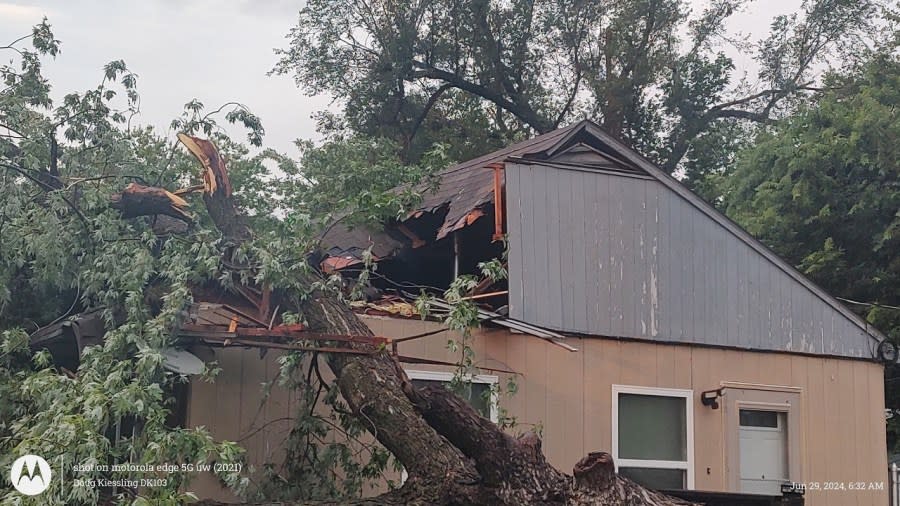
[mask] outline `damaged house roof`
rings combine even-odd
[[[758,256],[769,273],[785,286],[803,287],[797,293],[808,293],[812,299],[804,299],[805,306],[826,312],[835,321],[850,324],[846,332],[861,336],[851,347],[851,355],[865,353],[864,346],[876,345],[885,339],[882,334],[742,228],[667,173],[592,122],[583,121],[575,124],[450,167],[439,174],[437,190],[423,195],[423,202],[401,222],[389,224],[383,231],[351,230],[338,227],[323,236],[324,246],[332,248],[329,253],[338,255],[366,248],[375,243],[377,260],[408,253],[411,257],[402,259],[406,269],[421,264],[423,268],[432,266],[431,260],[415,252],[417,239],[433,244],[452,233],[468,227],[493,211],[495,230],[515,235],[514,229],[503,226],[514,215],[521,221],[522,199],[543,195],[542,184],[553,186],[554,192],[559,191],[556,181],[548,179],[569,174],[586,173],[625,176],[624,181],[647,180],[659,185],[683,212],[679,219],[705,224],[710,222],[709,234],[724,241],[735,240],[732,253]],[[574,207],[549,198],[558,207],[552,208],[547,204],[528,203],[529,212],[556,212],[554,216],[541,216],[541,227],[552,226],[554,218],[562,220],[562,209],[570,213]],[[577,331],[556,326],[541,318],[535,319],[520,312],[525,306],[520,292],[518,300],[509,300],[510,316],[560,331],[571,332]],[[816,341],[812,335],[804,349],[832,353],[832,347],[843,346],[838,340],[826,347],[821,336]],[[510,272],[510,290],[521,290],[522,260],[518,256],[518,272]],[[538,295],[531,293],[532,300],[543,301],[539,293],[545,289],[545,277],[530,280]],[[819,321],[808,314],[789,315],[788,321]],[[542,241],[560,234],[547,235],[533,231],[528,241]],[[634,216],[624,217],[627,211],[619,209],[618,219],[623,223],[631,223],[638,218]],[[472,252],[478,245],[463,240],[462,253]],[[516,228],[538,226],[536,214],[533,223],[515,223]],[[680,304],[672,304],[666,315],[678,315]],[[793,327],[789,326],[785,339],[793,347]],[[504,193],[511,177],[516,184],[507,197]],[[580,187],[577,193],[586,199],[595,195]],[[681,278],[668,280],[670,286],[685,282]],[[521,169],[540,166],[547,167],[547,171]],[[528,196],[521,192],[523,184],[529,188]],[[806,328],[798,328],[799,336],[805,336]],[[666,225],[672,227],[671,216],[667,215]],[[352,263],[352,254],[348,254],[343,260]],[[491,235],[486,235],[483,240],[489,244]],[[624,335],[603,331],[609,335]],[[816,342],[819,348],[809,348]],[[800,337],[798,347],[805,341]],[[636,259],[627,259],[636,265]],[[626,297],[619,292],[616,297]],[[586,332],[582,327],[577,332]]]
[[[572,163],[584,162],[583,154],[590,154],[589,164],[607,169],[633,173],[641,172],[584,130],[592,122],[585,120],[580,122],[506,147],[452,166],[439,173],[437,189],[423,194],[420,205],[410,212],[404,222],[416,220],[426,214],[439,215],[444,212],[431,240],[439,240],[471,224],[483,215],[482,209],[494,201],[494,175],[492,169],[494,165],[515,159],[543,160],[553,156],[556,162],[560,154],[567,154]],[[377,231],[363,226],[347,226],[337,222],[322,234],[322,242],[329,257],[322,263],[326,270],[334,270],[360,263],[362,251],[370,247],[376,260],[389,258],[414,240],[396,226]]]

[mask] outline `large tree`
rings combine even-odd
[[[751,2],[739,0],[714,0],[701,12],[692,12],[685,0],[514,0],[507,2],[484,0],[418,0],[407,2],[380,0],[312,0],[302,9],[275,71],[292,75],[308,93],[328,93],[343,106],[341,113],[322,116],[322,128],[327,132],[345,130],[372,137],[388,137],[400,146],[403,160],[412,162],[435,142],[460,140],[455,156],[464,157],[484,153],[487,146],[501,144],[524,134],[546,132],[582,116],[598,120],[608,130],[672,172],[683,168],[689,184],[729,161],[742,128],[769,122],[819,87],[817,72],[827,65],[850,62],[891,35],[884,10],[889,3],[878,0],[805,0],[799,13],[774,17],[769,34],[758,41],[730,41],[759,67],[755,75],[747,75],[726,53],[726,21]]]
[[[135,479],[131,471],[97,467],[116,463],[167,464],[215,460],[233,463],[242,454],[237,444],[214,440],[203,428],[180,428],[167,423],[174,385],[186,379],[164,368],[163,350],[179,344],[180,329],[196,288],[211,284],[236,290],[243,286],[271,286],[283,320],[302,320],[308,330],[334,335],[372,336],[340,297],[340,292],[305,260],[315,247],[313,219],[286,209],[284,219],[273,219],[272,188],[281,182],[268,178],[261,156],[286,161],[270,153],[250,157],[246,148],[226,138],[216,124],[217,112],[208,113],[195,100],[172,125],[186,152],[172,138],[130,124],[137,111],[136,78],[121,61],[109,64],[97,88],[67,95],[59,106],[50,101],[49,84],[41,75],[41,57],[57,55],[59,46],[46,22],[6,48],[17,56],[13,64],[0,67],[4,87],[0,92],[0,425],[0,467],[7,469],[13,456],[29,453],[45,456],[62,474],[45,494],[30,499],[10,490],[3,473],[3,504],[94,504],[105,501],[145,504],[177,504],[189,501],[186,469],[175,469],[164,486],[153,488],[71,486],[73,478]],[[516,439],[476,413],[469,405],[443,388],[414,388],[391,354],[372,344],[355,344],[341,352],[325,352],[325,362],[337,378],[327,392],[341,416],[364,428],[406,468],[410,476],[401,488],[362,502],[373,504],[682,504],[617,476],[608,453],[591,453],[576,466],[572,477],[548,465],[535,434]],[[50,326],[88,310],[103,317],[104,340],[84,349],[75,370],[66,368],[31,338]],[[303,498],[347,503],[357,494],[315,484],[332,479],[296,448],[288,448],[290,474],[278,485],[285,490],[310,465]],[[252,144],[261,143],[262,128],[258,119],[240,105],[229,106],[224,119],[247,126]],[[230,469],[219,476],[238,493],[250,492],[247,475]],[[318,358],[293,351],[283,358],[287,375],[298,362],[319,363]],[[317,435],[320,429],[301,411],[294,433]],[[76,474],[72,464],[93,466]]]

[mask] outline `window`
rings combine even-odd
[[[469,378],[470,382],[465,392],[457,392],[472,405],[475,410],[497,424],[499,418],[497,392],[495,386],[498,382],[498,377],[491,375],[475,375]],[[454,377],[454,373],[443,372],[406,370],[407,375],[413,384],[418,387],[430,384],[441,384],[448,385]],[[407,476],[405,468],[401,474],[401,483],[406,482]]]
[[[661,489],[693,489],[693,413],[691,407],[692,391],[613,385],[613,397],[612,401],[613,455],[619,473],[650,488]]]
[[[481,414],[496,423],[499,415],[495,388],[493,388],[498,382],[498,377],[491,375],[475,375],[470,378],[471,383],[467,387],[465,392],[457,392],[465,399]],[[429,384],[440,384],[449,385],[455,374],[448,372],[406,370],[407,375],[415,386],[423,386]]]
[[[739,409],[739,423],[741,427],[771,428],[778,429],[783,425],[783,414],[776,411],[767,411],[752,409]]]
[[[470,383],[465,385],[464,391],[456,393],[469,402],[472,407],[483,416],[497,423],[498,415],[496,392],[495,386],[498,382],[498,377],[490,375],[475,375],[470,378]],[[414,385],[418,387],[430,384],[442,384],[448,387],[454,376],[453,372],[413,371],[407,370],[407,374]]]

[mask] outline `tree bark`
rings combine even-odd
[[[119,193],[115,194],[111,197],[111,207],[119,210],[123,217],[128,218],[143,216],[164,215],[178,219],[190,224],[193,220],[185,210],[189,205],[180,197],[162,188],[146,186],[135,183],[131,183]]]
[[[251,240],[252,234],[244,216],[239,212],[232,196],[232,188],[225,163],[212,142],[180,133],[178,138],[198,160],[204,168],[203,175],[204,186],[203,197],[204,202],[215,225],[226,236],[226,242],[236,245]]]

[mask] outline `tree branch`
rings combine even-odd
[[[0,166],[4,167],[17,173],[28,179],[36,184],[49,194],[60,190],[30,174],[28,170],[8,163],[0,162]],[[80,209],[67,197],[60,192],[59,196],[75,213],[84,225],[86,232],[91,230],[90,224],[86,217]]]
[[[750,121],[763,124],[772,124],[771,112],[778,102],[792,93],[800,91],[810,91],[814,92],[831,90],[835,88],[812,86],[812,82],[801,84],[789,89],[768,89],[710,107],[697,121],[691,128],[681,133],[673,142],[669,156],[663,165],[664,169],[669,172],[674,172],[680,162],[690,147],[690,142],[712,122],[718,119],[730,118]],[[769,96],[768,103],[759,111],[753,111],[734,108]]]
[[[408,151],[417,132],[431,110],[437,103],[443,94],[448,90],[453,87],[450,83],[445,83],[438,88],[428,99],[422,111],[416,119],[407,138],[407,151]]]
[[[502,94],[486,87],[469,81],[457,74],[440,69],[419,61],[413,61],[414,66],[420,70],[410,73],[410,78],[425,78],[439,80],[459,89],[481,97],[503,108],[540,133],[545,133],[553,129],[552,122],[540,115],[528,105],[511,101]]]
[[[193,219],[185,210],[189,204],[180,197],[162,188],[145,186],[137,183],[130,183],[123,191],[111,196],[111,207],[119,210],[124,218],[131,218],[142,216],[166,215],[192,225]]]
[[[368,353],[361,355],[339,353],[329,354],[328,364],[334,373],[343,398],[355,415],[366,420],[370,433],[409,470],[410,478],[402,488],[406,502],[435,503],[465,502],[478,476],[462,453],[437,434],[418,414],[401,386],[409,380],[393,358],[370,345],[344,342],[343,344]],[[226,168],[214,145],[206,140],[180,134],[179,138],[199,160],[204,169],[204,201],[215,226],[237,246],[251,238],[250,232],[234,202]],[[309,330],[348,335],[373,336],[372,331],[334,294],[318,291],[291,302],[299,304]],[[313,287],[323,281],[316,271],[310,271],[297,281]],[[389,494],[383,497],[387,500],[394,496]]]
[[[477,470],[486,484],[490,486],[505,484],[514,488],[531,489],[537,479],[548,489],[559,489],[559,482],[565,480],[565,476],[548,464],[540,448],[540,441],[534,434],[517,439],[499,429],[494,423],[478,414],[471,405],[442,386],[429,386],[408,391],[427,421],[433,427],[466,455],[475,461]]]
[[[198,160],[204,168],[203,176],[204,186],[203,199],[216,226],[232,244],[239,244],[248,241],[253,237],[244,217],[238,210],[232,195],[232,188],[225,164],[213,143],[207,140],[180,133],[178,138]]]

